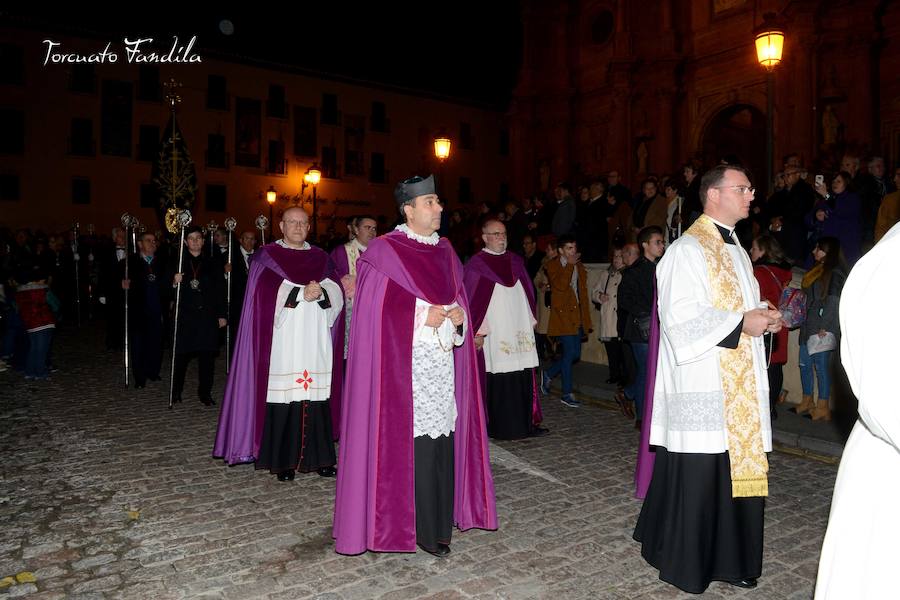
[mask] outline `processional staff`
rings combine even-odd
[[[230,352],[231,330],[231,296],[232,282],[231,278],[232,260],[232,244],[233,232],[236,227],[237,223],[233,217],[230,217],[225,220],[224,225],[226,229],[228,241],[227,250],[227,259],[228,269],[225,274],[226,278],[226,374],[228,374],[230,369]]]
[[[261,238],[261,245],[265,245],[265,231],[268,226],[269,222],[268,218],[263,215],[259,215],[256,219],[254,223],[256,227],[260,230]]]
[[[121,215],[121,223],[125,231],[126,237],[125,241],[124,276],[125,280],[130,281],[129,272],[130,253],[129,244],[129,237],[131,240],[131,247],[136,249],[135,227],[139,224],[136,218],[126,212]],[[129,322],[129,286],[124,287],[124,373],[125,377],[124,382],[127,389],[130,379],[130,373]]]
[[[175,375],[175,361],[177,346],[178,327],[180,300],[181,283],[180,279],[176,285],[176,292],[173,335],[170,379],[169,400],[168,408],[172,410],[173,404],[174,377]],[[177,213],[176,222],[180,230],[180,238],[177,273],[181,276],[183,269],[183,261],[185,230],[187,226],[191,221],[191,213],[187,210],[181,210]]]

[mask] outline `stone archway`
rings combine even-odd
[[[754,186],[765,188],[766,123],[765,116],[758,108],[748,104],[735,104],[721,109],[709,121],[703,132],[701,147],[704,165],[716,165],[724,156],[735,155],[742,165],[751,171]]]

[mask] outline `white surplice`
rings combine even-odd
[[[317,301],[306,302],[303,298],[304,285],[286,280],[282,281],[276,297],[274,323],[266,403],[284,404],[306,400],[315,401],[324,401],[330,398],[333,361],[333,347],[330,329],[339,315],[343,304],[343,294],[336,282],[326,278],[319,282],[322,288],[327,294],[331,307],[323,309]],[[285,304],[294,287],[300,287],[295,308],[286,308]]]
[[[875,247],[856,263],[843,288],[840,303],[841,359],[851,387],[859,402],[859,417],[845,446],[834,490],[829,522],[822,549],[815,595],[816,600],[873,599],[898,598],[899,594],[896,576],[897,541],[900,537],[900,402],[897,392],[897,345],[900,338],[900,321],[897,317],[897,299],[900,292],[900,225],[895,225]]]
[[[728,439],[724,415],[724,396],[721,383],[719,354],[722,349],[718,346],[742,321],[743,313],[721,310],[713,307],[713,296],[703,249],[695,237],[685,233],[668,248],[656,268],[660,338],[650,436],[650,444],[664,447],[670,452],[716,454],[728,451]],[[764,451],[772,451],[772,440],[764,344],[762,336],[752,338],[753,361]],[[741,246],[736,243],[723,246],[731,257],[743,297],[743,312],[756,308],[760,301],[760,294],[749,257]]]
[[[538,366],[539,362],[536,350],[534,331],[535,320],[521,282],[517,280],[512,287],[495,284],[485,317],[479,334],[485,334],[483,350],[486,372],[491,373],[511,373]]]

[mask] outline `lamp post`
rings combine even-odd
[[[266,192],[266,200],[269,206],[269,219],[270,239],[273,238],[273,207],[277,199],[277,193],[273,185],[270,185],[269,189]]]
[[[452,142],[447,136],[440,132],[438,136],[434,140],[434,149],[435,157],[438,159],[440,167],[440,178],[438,187],[439,195],[445,191],[443,188],[445,173],[445,164],[450,155]]]
[[[774,69],[782,60],[784,41],[784,30],[776,24],[776,15],[772,13],[765,13],[763,24],[756,30],[755,43],[758,61],[767,71],[766,89],[767,93],[767,107],[766,118],[767,122],[766,161],[766,176],[767,196],[773,192],[774,135]]]
[[[317,187],[321,178],[321,172],[316,162],[306,170],[301,188],[301,197],[307,185],[312,185],[312,204],[311,231],[312,241],[317,241],[317,218],[318,214],[317,205]]]

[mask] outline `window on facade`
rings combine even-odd
[[[16,201],[20,199],[20,185],[19,176],[15,174],[0,174],[0,201]]]
[[[215,75],[209,75],[207,86],[207,108],[215,110],[229,110],[226,80],[225,76]]]
[[[144,101],[150,101],[157,102],[161,100],[161,89],[159,75],[159,68],[151,65],[142,65],[139,70],[138,99]]]
[[[387,172],[385,168],[385,157],[383,153],[372,152],[370,160],[369,181],[373,183],[387,183]]]
[[[225,136],[220,134],[208,134],[208,142],[206,156],[206,166],[214,168],[228,168],[228,155],[226,151]]]
[[[159,127],[154,125],[141,125],[139,131],[138,160],[143,161],[154,161],[159,153],[160,139],[161,136]]]
[[[322,146],[322,161],[321,165],[323,177],[332,179],[336,179],[340,177],[339,170],[339,166],[337,163],[337,153],[336,148],[328,146]]]
[[[93,124],[91,119],[79,118],[72,118],[69,143],[69,154],[79,156],[95,156],[96,150],[93,135]]]
[[[72,181],[72,200],[73,204],[90,204],[90,180],[83,177],[75,177]]]
[[[13,44],[0,44],[0,84],[15,85],[23,85],[25,82],[25,70],[24,53],[23,48]]]
[[[268,155],[267,172],[275,174],[286,174],[287,168],[284,151],[284,142],[281,140],[269,140],[268,147]]]
[[[338,99],[336,94],[323,93],[322,97],[321,118],[321,123],[329,125],[341,125],[340,111],[338,109]]]
[[[459,177],[458,188],[458,198],[460,203],[470,203],[472,200],[472,194],[471,181],[469,177]]]
[[[462,122],[460,125],[460,132],[459,136],[460,144],[460,148],[463,149],[469,150],[473,149],[474,141],[472,134],[471,125],[470,123]]]
[[[24,124],[24,112],[20,110],[4,108],[0,108],[0,154],[9,154],[20,155],[24,154],[25,127]]]
[[[316,120],[316,108],[312,107],[294,106],[294,155],[298,156],[311,157],[317,156],[317,138],[318,124]]]
[[[282,85],[269,84],[269,93],[267,101],[267,116],[273,118],[286,119],[288,116],[287,111],[287,107],[285,99],[285,89]]]
[[[208,211],[221,212],[225,212],[227,209],[226,185],[220,184],[206,184],[206,208]]]
[[[385,133],[389,133],[390,129],[390,122],[386,114],[386,107],[385,103],[373,100],[371,108],[370,127],[372,131]]]

